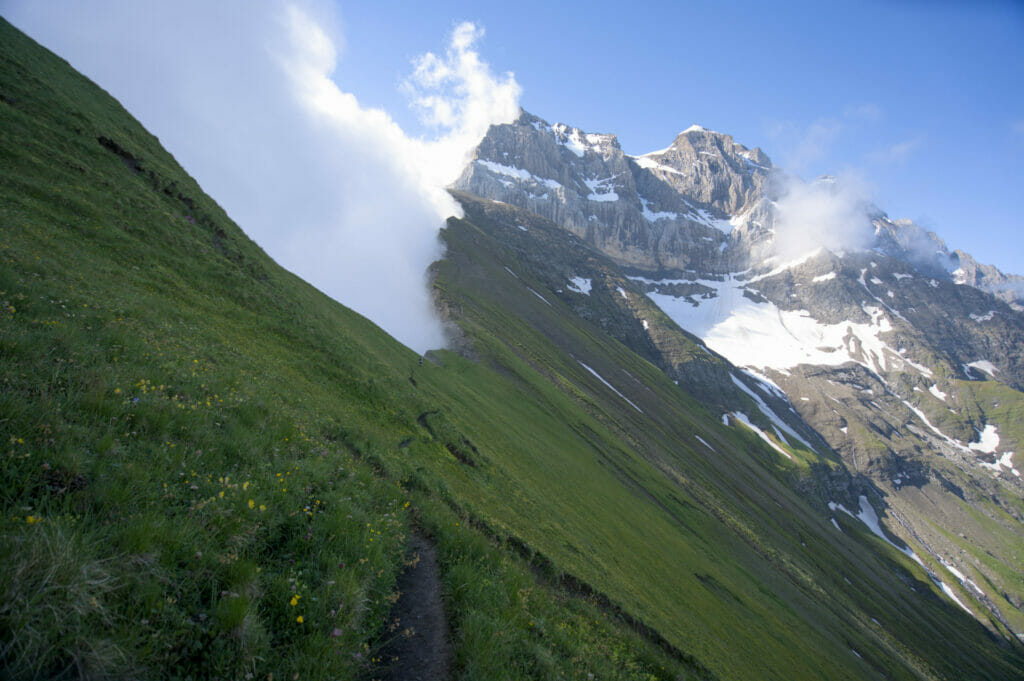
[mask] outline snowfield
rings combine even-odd
[[[691,282],[684,280],[667,280],[660,282],[634,277],[645,283],[696,283],[714,290],[714,296],[695,300],[654,292],[646,294],[681,327],[703,339],[706,345],[738,366],[777,370],[784,373],[801,364],[836,366],[853,361],[876,373],[882,373],[911,364],[882,340],[882,335],[893,330],[887,314],[879,307],[865,305],[862,309],[869,319],[865,322],[820,323],[804,310],[782,310],[770,302],[756,302],[745,296],[746,286],[754,280],[742,281],[730,277],[723,281],[701,279]]]

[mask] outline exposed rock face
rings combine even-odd
[[[635,158],[638,165],[669,186],[679,195],[700,206],[710,207],[724,215],[739,215],[765,196],[772,165],[770,159],[759,149],[750,150],[734,142],[731,136],[707,130],[698,126],[693,126],[677,136],[672,145],[662,151],[649,153]]]
[[[708,394],[719,409],[745,411],[757,426],[784,439],[780,420],[816,447],[822,437],[846,466],[844,475],[813,467],[801,483],[812,493],[846,505],[865,492],[859,481],[870,480],[875,501],[886,500],[888,528],[937,566],[951,566],[944,580],[962,585],[961,594],[1001,626],[1024,635],[1024,589],[1004,577],[1017,571],[1023,547],[1024,451],[1024,404],[1024,278],[981,265],[963,251],[950,251],[939,237],[906,220],[893,220],[874,205],[851,203],[865,238],[850,248],[809,246],[799,257],[779,257],[785,192],[812,187],[786,176],[758,149],[751,150],[722,135],[695,126],[679,134],[667,149],[635,157],[624,154],[614,136],[591,134],[524,114],[514,124],[492,127],[455,187],[544,217],[608,255],[628,275],[630,296],[589,297],[578,305],[578,314],[598,316],[611,334],[651,361],[693,394]],[[573,275],[566,267],[551,283],[560,296],[576,295],[555,282]],[[749,372],[702,356],[704,347]],[[840,228],[826,217],[812,227],[823,233]],[[677,328],[681,327],[705,343],[695,346]],[[824,177],[823,197],[834,180]]]
[[[493,126],[452,188],[529,210],[564,227],[622,264],[650,272],[688,271],[709,274],[721,274],[760,267],[773,255],[779,188],[799,181],[782,173],[759,148],[750,149],[735,142],[731,136],[694,126],[680,133],[668,148],[638,156],[625,155],[615,135],[590,133],[559,123],[553,125],[524,111],[514,123]],[[865,206],[867,219],[875,226],[873,249],[910,263],[919,272],[938,279],[985,290],[1019,310],[1024,309],[1024,277],[1004,274],[992,266],[982,265],[962,251],[950,252],[940,238],[907,220],[893,220],[875,206]]]
[[[515,123],[493,127],[479,146],[474,159],[456,182],[453,188],[521,207],[558,223],[619,262],[649,270],[723,270],[729,267],[728,217],[758,204],[768,184],[772,163],[759,149],[750,150],[733,142],[729,136],[696,128],[681,133],[668,149],[639,157],[626,156],[614,135],[588,133],[560,124],[551,125],[525,111]]]
[[[909,220],[891,220],[883,213],[874,218],[877,248],[887,254],[911,263],[920,271],[937,277],[941,280],[950,280],[959,285],[966,285],[986,291],[1020,311],[1024,311],[1024,277],[1012,274],[1005,274],[993,266],[980,264],[969,254],[961,250],[949,251],[942,239],[932,232],[926,231]]]

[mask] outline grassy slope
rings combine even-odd
[[[990,586],[989,593],[1004,617],[1018,631],[1024,630],[1024,611],[1021,606],[1024,593],[1024,571],[1019,569],[1024,551],[1024,536],[1019,518],[1024,517],[1024,499],[1015,495],[1011,488],[994,480],[989,484],[998,491],[998,497],[993,492],[966,482],[953,466],[945,466],[951,481],[969,488],[970,506],[956,498],[945,500],[961,510],[960,515],[945,508],[931,510],[930,516],[937,532],[943,534],[960,552],[971,556],[964,563],[974,568],[973,572],[968,568],[968,577],[979,583],[986,583]],[[959,426],[964,415],[977,424],[988,423],[997,425],[1000,439],[1000,451],[1020,451],[1020,444],[1024,442],[1024,395],[1000,382],[992,380],[974,381],[955,380],[955,398],[962,416],[951,415],[946,402],[935,399],[924,402],[929,415],[943,432],[952,431],[951,423]],[[968,432],[964,437],[965,442],[977,438],[976,432]]]
[[[933,663],[943,664],[935,643],[960,637],[960,630],[930,609],[938,603],[912,596],[876,575],[882,570],[860,547],[852,547],[789,491],[793,468],[762,448],[753,436],[719,426],[719,421],[647,363],[576,317],[507,243],[522,236],[523,215],[466,199],[468,219],[451,222],[445,235],[449,254],[439,268],[439,286],[483,357],[506,368],[527,365],[514,373],[528,395],[547,397],[554,386],[588,415],[558,414],[558,422],[582,422],[602,435],[562,450],[587,470],[588,488],[578,489],[576,475],[567,484],[547,478],[545,458],[524,461],[518,470],[503,456],[503,477],[530,480],[522,506],[561,520],[561,528],[531,527],[526,517],[516,529],[561,564],[618,598],[687,649],[699,649],[704,660],[727,676],[771,675],[782,670],[808,677],[864,673],[853,663],[836,662],[869,645],[889,674],[898,674],[879,649],[934,649]],[[591,486],[604,477],[638,482],[625,487],[634,499],[613,506],[622,489],[593,498]],[[576,544],[599,530],[620,554],[614,567],[591,559],[605,547],[598,538],[582,552]],[[645,412],[643,416],[593,378],[578,362],[591,366]],[[947,674],[972,666],[968,658],[946,651]],[[857,622],[871,627],[871,617],[884,622],[896,638],[865,632]],[[924,579],[902,556],[891,555],[884,561],[903,565],[908,580]],[[876,541],[856,522],[845,529],[870,544]],[[487,503],[510,516],[518,503]],[[729,659],[729,650],[753,650],[749,657]],[[713,454],[696,441],[697,433],[718,450]],[[784,663],[774,669],[757,666],[765,660]],[[619,441],[622,447],[609,456],[607,444]],[[644,590],[631,589],[642,574]],[[913,588],[926,592],[930,585],[919,582]],[[575,541],[565,546],[563,528]],[[531,382],[533,372],[549,379]],[[563,248],[576,247],[567,236]],[[712,573],[716,584],[700,578]],[[539,292],[551,306],[529,291]]]
[[[417,527],[437,541],[454,621],[456,671],[464,678],[574,677],[687,678],[699,668],[663,652],[590,598],[575,598],[536,579],[528,562],[497,546],[452,509],[458,506],[440,490],[384,475],[377,455],[402,441],[443,475],[453,463],[443,441],[424,431],[416,417],[429,408],[407,377],[418,358],[372,325],[271,263],[116,102],[5,23],[0,22],[0,375],[0,518],[0,668],[13,678],[99,677],[261,677],[351,678],[371,672],[379,645],[391,634],[384,625],[410,529]]]
[[[956,676],[958,670],[1008,678],[1019,659],[991,642],[977,625],[935,597],[912,565],[895,568],[919,593],[886,576],[879,564],[903,560],[880,546],[878,559],[819,519],[779,481],[788,475],[752,436],[723,428],[661,373],[585,323],[501,279],[500,246],[466,221],[447,229],[451,258],[441,265],[439,287],[462,315],[481,362],[441,353],[441,365],[417,366],[416,357],[370,324],[275,266],[113,100],[5,24],[0,27],[0,381],[0,513],[0,661],[18,677],[77,673],[176,677],[275,673],[351,679],[372,667],[409,531],[417,526],[438,542],[459,678],[679,678],[716,674],[730,678],[828,678]],[[642,638],[617,614],[562,572],[572,573],[657,630],[686,655],[671,656]],[[634,401],[641,415],[568,356],[566,346]],[[695,431],[719,449],[715,454],[693,447]]]

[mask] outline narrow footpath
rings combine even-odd
[[[398,585],[400,596],[389,616],[392,637],[382,650],[380,677],[386,681],[448,681],[451,655],[447,622],[443,606],[436,551],[432,543],[416,533],[412,538],[410,564],[399,578]]]

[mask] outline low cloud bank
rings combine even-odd
[[[115,0],[81,3],[66,0],[43,3],[15,0],[4,9],[7,18],[106,88],[152,131],[254,240],[281,264],[346,305],[367,316],[409,347],[421,352],[444,344],[443,328],[435,315],[426,280],[426,268],[443,253],[437,234],[445,218],[460,211],[443,187],[454,180],[490,124],[512,121],[518,114],[519,88],[511,74],[496,77],[475,49],[484,31],[468,22],[456,26],[445,51],[416,59],[404,87],[434,133],[428,140],[407,135],[384,110],[365,107],[333,79],[341,40],[332,4],[315,0],[279,0],[163,3]]]
[[[836,178],[821,178],[809,184],[791,176],[782,180],[775,208],[775,252],[781,259],[792,259],[822,247],[838,253],[871,247],[874,235],[874,229],[868,214],[871,204],[864,183],[853,175]]]

